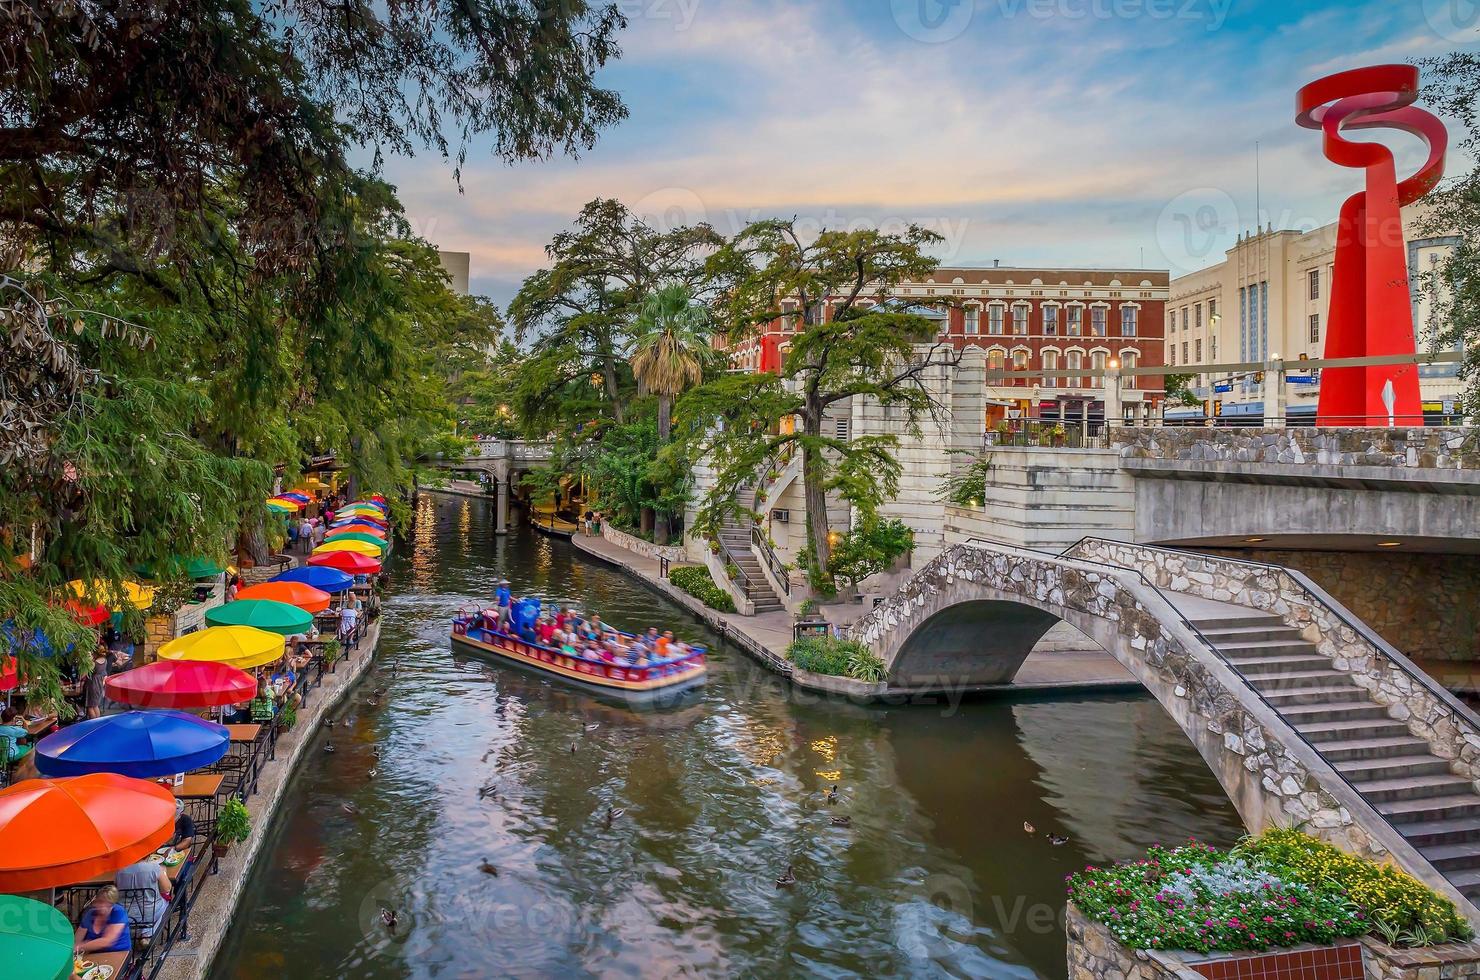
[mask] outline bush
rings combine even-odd
[[[730,595],[715,584],[707,568],[700,566],[686,566],[671,569],[668,580],[676,587],[701,601],[710,608],[727,613],[736,613],[736,608]]]
[[[851,678],[872,683],[883,680],[886,672],[884,663],[865,645],[857,641],[824,636],[810,636],[794,640],[788,649],[787,658],[799,668],[814,673]]]
[[[1199,952],[1271,949],[1305,943],[1325,944],[1374,932],[1415,946],[1470,936],[1470,929],[1450,902],[1399,870],[1360,859],[1294,830],[1277,830],[1246,840],[1229,852],[1193,842],[1171,850],[1153,846],[1144,860],[1103,869],[1091,867],[1069,878],[1069,896],[1088,916],[1104,924],[1121,943],[1133,949],[1185,949]]]
[[[239,798],[232,797],[222,805],[218,814],[215,829],[216,840],[223,844],[236,844],[247,839],[251,830],[251,820],[249,812]]]
[[[1241,843],[1236,851],[1262,861],[1279,873],[1313,886],[1344,890],[1347,898],[1369,919],[1380,936],[1393,945],[1422,946],[1454,939],[1468,939],[1473,932],[1449,900],[1394,866],[1364,860],[1295,830],[1272,830]]]

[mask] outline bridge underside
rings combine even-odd
[[[1009,601],[983,600],[956,604],[936,614],[911,635],[895,658],[890,683],[907,688],[929,687],[947,677],[954,688],[1010,683],[1032,650],[1061,619],[1055,615],[1035,607]]]

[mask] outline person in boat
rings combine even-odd
[[[557,625],[547,617],[541,616],[538,621],[535,628],[537,642],[542,645],[547,646],[551,645]]]
[[[498,583],[496,598],[498,621],[500,629],[507,629],[510,620],[512,599],[509,580],[501,578]]]

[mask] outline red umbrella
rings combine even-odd
[[[65,606],[82,624],[91,627],[95,627],[108,620],[112,614],[105,605],[88,606],[78,600],[67,600]]]
[[[163,660],[112,676],[105,681],[106,694],[110,699],[139,707],[193,709],[250,701],[255,696],[256,684],[251,675],[227,664],[216,662]]]
[[[4,658],[4,666],[0,668],[0,693],[16,689],[19,685],[19,679],[17,667],[17,662],[14,657]]]
[[[382,566],[381,562],[366,555],[349,551],[338,551],[312,555],[307,560],[308,564],[335,568],[350,574],[374,574],[379,572]]]
[[[110,773],[95,773],[72,778],[24,780],[0,791],[0,892],[17,893],[68,885],[108,874],[144,858],[173,837],[176,804],[172,792],[160,784]]]

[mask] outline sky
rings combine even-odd
[[[759,217],[797,217],[804,227],[901,229],[913,221],[945,237],[935,254],[943,264],[1158,268],[1180,275],[1218,261],[1240,232],[1262,223],[1305,230],[1333,221],[1341,200],[1361,187],[1360,174],[1325,162],[1318,135],[1293,124],[1297,88],[1332,71],[1472,49],[1480,42],[1480,1],[1463,0],[839,0],[615,0],[629,19],[620,58],[601,72],[598,82],[621,93],[631,114],[583,156],[507,165],[491,157],[487,140],[470,144],[460,192],[449,165],[432,152],[388,161],[383,172],[397,186],[415,231],[445,249],[471,252],[471,289],[506,305],[524,278],[545,264],[544,246],[595,196],[615,197],[658,226],[707,221],[728,236]],[[1416,141],[1391,141],[1403,162],[1419,157]]]

